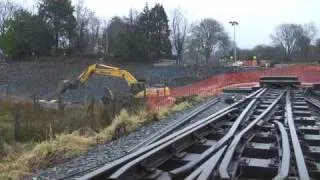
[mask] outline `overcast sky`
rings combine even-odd
[[[152,6],[157,2],[163,4],[164,7],[169,17],[170,17],[174,8],[180,8],[185,15],[189,18],[191,22],[199,21],[203,18],[213,18],[221,22],[229,33],[229,34],[233,39],[233,30],[229,22],[231,20],[235,20],[239,22],[239,25],[236,29],[236,36],[237,43],[240,48],[251,48],[258,44],[267,44],[271,43],[270,36],[276,25],[283,23],[297,23],[301,24],[313,22],[320,29],[320,0],[146,0],[84,0],[87,7],[94,11],[99,18],[110,19],[113,15],[123,16],[127,15],[130,8],[140,11],[142,10],[146,2],[148,2],[150,8]],[[19,1],[30,8],[38,0],[15,0]],[[73,0],[74,4],[78,0]]]

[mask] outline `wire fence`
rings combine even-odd
[[[203,96],[213,96],[217,95],[222,92],[223,89],[229,86],[247,86],[258,85],[259,79],[262,76],[297,76],[301,82],[306,84],[315,83],[320,83],[320,65],[289,65],[291,66],[280,67],[260,70],[243,72],[230,72],[212,76],[204,80],[199,81],[185,86],[171,88],[170,93],[171,98],[163,97],[152,98],[148,101],[153,107],[166,106],[171,105],[174,98],[185,96],[190,96],[194,95]]]

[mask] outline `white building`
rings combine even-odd
[[[4,53],[0,47],[0,61],[4,61],[5,57]]]

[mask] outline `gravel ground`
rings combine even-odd
[[[109,142],[105,144],[99,145],[93,148],[86,153],[76,158],[64,163],[58,165],[40,172],[36,175],[37,179],[71,179],[71,177],[80,172],[89,169],[94,169],[99,166],[107,162],[114,160],[127,154],[126,150],[127,151],[153,134],[168,126],[174,123],[182,116],[189,112],[194,108],[191,108],[174,114],[160,121],[156,121],[148,124],[140,128],[126,136],[121,137],[114,141]],[[184,127],[207,116],[220,110],[229,105],[225,104],[223,100],[220,101],[194,118],[186,125]]]

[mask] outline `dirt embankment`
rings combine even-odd
[[[16,62],[0,63],[0,94],[5,95],[7,92],[9,96],[14,97],[28,99],[32,99],[33,95],[37,95],[40,99],[55,99],[58,86],[64,79],[72,80],[76,79],[79,74],[89,65],[93,63],[104,63],[97,60],[83,59],[56,60],[35,62]],[[131,65],[115,65],[131,72],[137,79],[145,79],[148,84],[155,84],[167,82],[169,86],[179,86],[186,85],[214,74],[218,74],[233,71],[231,68],[209,68],[207,67],[199,68],[192,66],[187,67],[169,66],[157,66],[157,67],[150,65]],[[124,97],[129,96],[129,88],[126,82],[121,79],[110,77],[94,76],[87,84],[75,90],[71,90],[64,95],[65,101],[82,103],[87,97],[94,97],[99,98],[103,96],[105,86],[109,87],[115,96]]]

